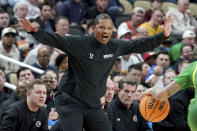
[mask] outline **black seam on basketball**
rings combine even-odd
[[[163,113],[169,108],[167,107],[171,104],[168,104],[165,109],[166,110],[162,110],[164,111],[159,115],[152,119],[152,121],[157,118],[163,115]],[[168,115],[164,118],[165,119]],[[166,103],[167,103],[167,102],[166,101]]]
[[[155,109],[159,102],[157,99],[157,103],[152,111],[150,116],[149,116],[148,120],[151,121],[150,118],[152,115]]]
[[[146,97],[146,100],[144,108],[145,108],[145,117],[144,115],[145,119],[147,114],[146,109],[148,99],[148,97]]]

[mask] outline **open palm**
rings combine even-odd
[[[164,22],[164,26],[163,29],[164,35],[165,37],[169,37],[170,33],[171,33],[172,27],[171,27],[173,19],[171,15],[169,15]]]

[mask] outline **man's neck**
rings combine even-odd
[[[140,25],[136,23],[135,25],[135,23],[131,21],[130,23],[134,31],[136,31],[136,28]]]
[[[29,110],[33,112],[37,112],[39,108],[39,107],[33,105],[31,101],[27,98],[27,105]]]
[[[183,9],[178,7],[177,10],[182,13],[184,14],[185,13],[184,10],[181,10]]]
[[[42,20],[44,24],[47,24],[49,20],[47,20],[42,17],[41,16],[41,20]]]

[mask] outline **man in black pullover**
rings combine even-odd
[[[46,96],[47,92],[46,90],[46,86],[41,80],[37,79],[33,80],[32,80],[30,84],[27,87],[27,95],[26,99],[23,99],[17,102],[12,104],[3,114],[3,116],[2,120],[0,124],[0,131],[48,131],[48,126],[47,122],[48,122],[46,111],[46,110],[43,106],[46,100]]]
[[[106,14],[101,14],[96,17],[95,21],[95,25],[93,26],[94,34],[91,36],[61,36],[55,33],[48,32],[34,26],[27,20],[21,19],[22,27],[28,32],[32,33],[33,36],[40,42],[59,49],[67,53],[69,58],[68,71],[64,75],[59,85],[59,90],[56,96],[56,105],[57,111],[60,117],[60,121],[61,125],[63,131],[81,131],[83,127],[88,131],[111,131],[112,129],[103,110],[101,108],[100,98],[105,95],[106,89],[105,85],[107,78],[114,63],[118,56],[128,54],[134,52],[143,52],[154,49],[156,47],[166,39],[170,35],[172,18],[170,16],[166,21],[164,27],[164,32],[154,36],[137,40],[127,41],[111,39],[113,29],[114,25],[113,26],[112,19]]]

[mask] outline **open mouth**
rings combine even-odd
[[[108,40],[108,36],[109,35],[106,34],[102,35],[102,40],[106,40],[104,41]]]

